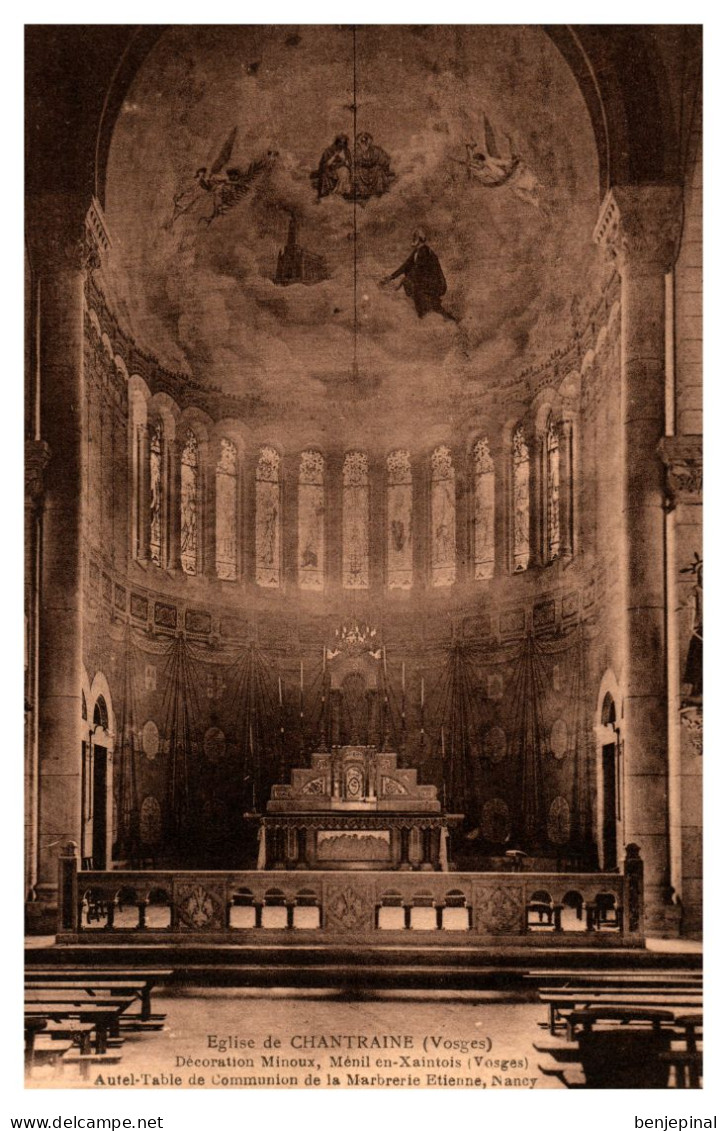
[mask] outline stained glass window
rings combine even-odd
[[[324,482],[324,460],[320,451],[308,450],[301,453],[299,473],[298,512],[298,574],[300,588],[321,591],[324,586],[324,549],[325,527]]]
[[[216,538],[216,573],[221,580],[235,580],[237,575],[237,449],[233,441],[223,438],[220,442],[220,453],[216,468],[216,505],[215,516]]]
[[[161,567],[162,559],[162,441],[163,437],[161,423],[157,423],[151,433],[149,450],[150,491],[149,514],[149,548],[150,560],[155,564]]]
[[[455,518],[455,476],[450,449],[444,446],[438,446],[432,454],[431,463],[432,474],[431,483],[431,558],[432,582],[434,586],[448,586],[454,584],[456,571]]]
[[[258,585],[265,587],[278,587],[280,583],[281,566],[280,537],[280,456],[276,450],[268,446],[261,448],[256,471],[256,580]]]
[[[365,452],[353,451],[345,456],[343,470],[343,587],[349,589],[366,589],[369,583],[369,470],[368,457]]]
[[[181,460],[181,478],[180,497],[181,519],[181,562],[183,570],[189,574],[197,574],[198,539],[199,481],[199,455],[197,438],[192,429],[187,429]]]
[[[413,503],[411,462],[409,452],[402,450],[396,450],[387,457],[388,496],[387,505],[387,582],[390,589],[411,589],[413,576],[412,528],[412,509]]]
[[[474,476],[474,575],[476,580],[492,578],[494,573],[495,545],[494,515],[495,507],[495,495],[494,466],[487,440],[483,438],[476,443],[473,452]]]
[[[552,561],[557,557],[560,551],[560,460],[559,437],[557,428],[551,416],[548,422],[546,437],[547,491],[547,506],[546,510],[547,524],[547,542],[546,546],[547,560]]]
[[[512,473],[513,495],[512,517],[513,525],[513,565],[516,572],[525,570],[528,566],[530,554],[530,458],[522,426],[518,426],[513,433],[512,444]]]

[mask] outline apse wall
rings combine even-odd
[[[584,324],[555,355],[512,374],[495,399],[485,394],[438,430],[425,430],[411,456],[412,505],[411,588],[391,587],[388,522],[393,495],[388,454],[372,434],[357,446],[369,453],[369,587],[345,588],[342,556],[344,465],[348,445],[319,445],[283,416],[277,428],[250,428],[238,408],[163,369],[124,334],[107,309],[98,285],[89,286],[86,330],[87,416],[85,661],[90,682],[98,671],[108,679],[114,719],[114,858],[183,859],[191,863],[253,864],[256,847],[243,813],[260,807],[269,788],[320,744],[350,738],[345,721],[334,736],[324,702],[324,651],[337,647],[337,629],[355,623],[376,629],[375,646],[384,649],[386,674],[373,741],[397,748],[423,781],[443,785],[454,752],[469,764],[467,797],[456,798],[466,820],[455,850],[459,866],[485,867],[521,836],[524,813],[537,832],[538,854],[556,863],[593,864],[598,854],[594,721],[604,671],[619,672],[619,586],[618,309],[615,277]],[[148,458],[157,413],[176,426],[162,476],[180,475],[188,423],[200,438],[200,514],[212,504],[220,483],[204,448],[232,435],[239,453],[240,526],[233,581],[220,578],[214,524],[200,524],[194,574],[178,559],[155,563],[143,514],[149,483]],[[325,564],[321,590],[302,588],[297,522],[301,451],[321,450],[326,462]],[[280,454],[280,584],[271,586],[257,576],[259,452],[267,446]],[[451,501],[455,530],[451,579],[434,559],[437,450],[449,449],[453,474]],[[514,510],[517,505],[513,435],[520,425],[528,453],[528,565],[516,556]],[[568,422],[569,458],[559,431],[563,467],[555,551],[548,516],[548,421]],[[487,436],[494,483],[494,537],[476,534],[477,470],[482,438]],[[182,849],[168,833],[183,809],[189,834]],[[178,530],[179,518],[166,513],[167,530]]]

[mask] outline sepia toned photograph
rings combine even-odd
[[[702,1088],[702,642],[702,26],[694,24],[80,25],[25,25],[24,1067],[26,1089],[148,1090],[493,1091]]]

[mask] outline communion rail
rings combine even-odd
[[[389,943],[407,940],[423,943],[561,946],[643,946],[643,866],[637,846],[628,846],[622,873],[506,873],[343,871],[80,871],[75,845],[69,845],[59,861],[59,910],[57,940],[62,943],[108,943],[110,939],[132,943],[270,943]]]

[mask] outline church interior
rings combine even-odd
[[[31,1086],[81,1086],[199,1051],[206,1007],[233,1027],[242,1007],[260,1034],[301,1007],[323,1032],[402,1032],[471,1033],[485,1007],[494,1057],[540,1065],[528,1072],[489,1067],[488,1086],[540,1087],[701,1086],[702,786],[702,330],[701,29],[696,26],[32,26],[26,27],[25,408],[25,760],[26,1062]],[[250,1062],[234,1086],[305,1086],[291,1049],[289,1067]],[[352,1086],[370,1086],[365,1043],[358,1051]],[[315,1051],[323,1075],[332,1055]]]

